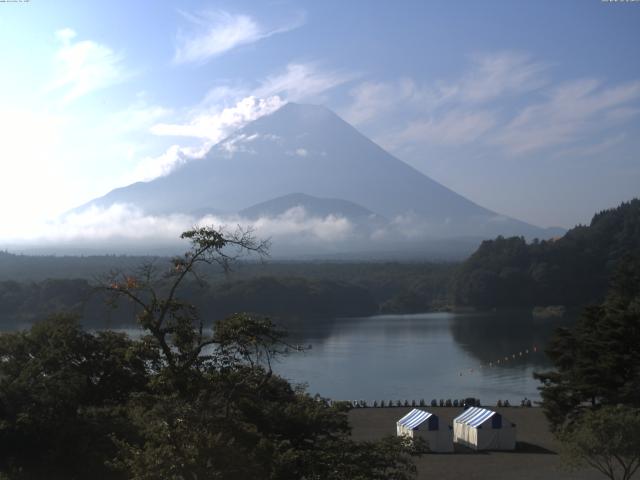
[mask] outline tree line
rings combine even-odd
[[[475,253],[459,267],[452,282],[452,299],[455,304],[485,308],[557,305],[580,306],[603,300],[611,274],[626,255],[640,253],[640,200],[634,199],[615,208],[603,211],[594,216],[589,226],[576,226],[559,239],[527,242],[522,237],[500,238],[483,242]]]
[[[422,312],[438,309],[447,303],[446,297],[452,264],[429,264],[415,265],[390,264],[370,265],[331,265],[311,266],[306,276],[300,266],[280,268],[277,264],[270,269],[263,270],[254,265],[242,266],[230,273],[228,278],[204,269],[200,282],[190,278],[182,287],[183,295],[191,301],[205,314],[214,318],[220,318],[238,311],[258,312],[286,320],[293,317],[365,316],[382,312],[387,313]],[[104,293],[96,289],[100,279],[98,275],[94,279],[72,278],[53,278],[37,281],[22,281],[8,280],[0,281],[0,329],[7,330],[32,323],[47,316],[51,312],[65,312],[81,315],[87,328],[119,327],[135,324],[136,309],[129,306],[114,310],[104,310]],[[163,259],[154,259],[152,263],[161,264]],[[135,269],[132,263],[127,269]],[[117,271],[127,270],[108,268]]]

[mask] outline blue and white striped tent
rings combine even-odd
[[[414,409],[397,421],[397,435],[412,438],[421,438],[426,442],[429,449],[435,452],[449,452],[453,451],[453,444],[451,427],[446,426],[441,429],[439,424],[439,420],[437,416],[429,412],[418,409]]]
[[[470,407],[453,420],[453,441],[477,450],[484,450],[488,449],[497,450],[511,450],[515,449],[516,443],[516,430],[515,425],[503,418],[501,414],[491,410],[478,407]]]

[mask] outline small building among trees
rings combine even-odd
[[[460,415],[453,420],[453,441],[476,450],[514,450],[516,446],[516,425],[502,417],[502,415],[494,411],[477,407],[471,407],[466,410]]]
[[[397,435],[414,439],[421,438],[426,444],[428,449],[433,452],[453,452],[453,445],[452,430],[450,426],[440,426],[439,418],[432,413],[418,409],[412,409],[410,412],[397,421]]]

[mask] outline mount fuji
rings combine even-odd
[[[239,222],[255,223],[258,236],[265,221],[273,227],[276,220],[300,222],[316,218],[315,230],[305,231],[296,240],[309,240],[309,249],[299,245],[299,252],[345,252],[404,249],[403,244],[414,246],[449,239],[471,238],[476,240],[502,235],[547,238],[563,233],[557,229],[545,229],[493,212],[450,190],[387,152],[331,111],[321,106],[288,103],[273,113],[253,121],[211,148],[203,158],[189,161],[166,176],[116,189],[74,210],[79,213],[90,207],[105,208],[115,205],[130,205],[147,215],[158,216],[179,214]],[[340,236],[323,235],[323,224],[329,232],[337,221],[343,221]]]

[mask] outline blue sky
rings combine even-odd
[[[542,226],[571,226],[589,221],[594,212],[640,195],[640,2],[566,1],[485,1],[215,2],[83,2],[34,0],[27,2],[0,3],[0,145],[4,183],[0,192],[1,238],[12,238],[37,231],[44,221],[117,187],[158,176],[201,154],[233,130],[289,101],[325,104],[400,159],[484,207]]]

